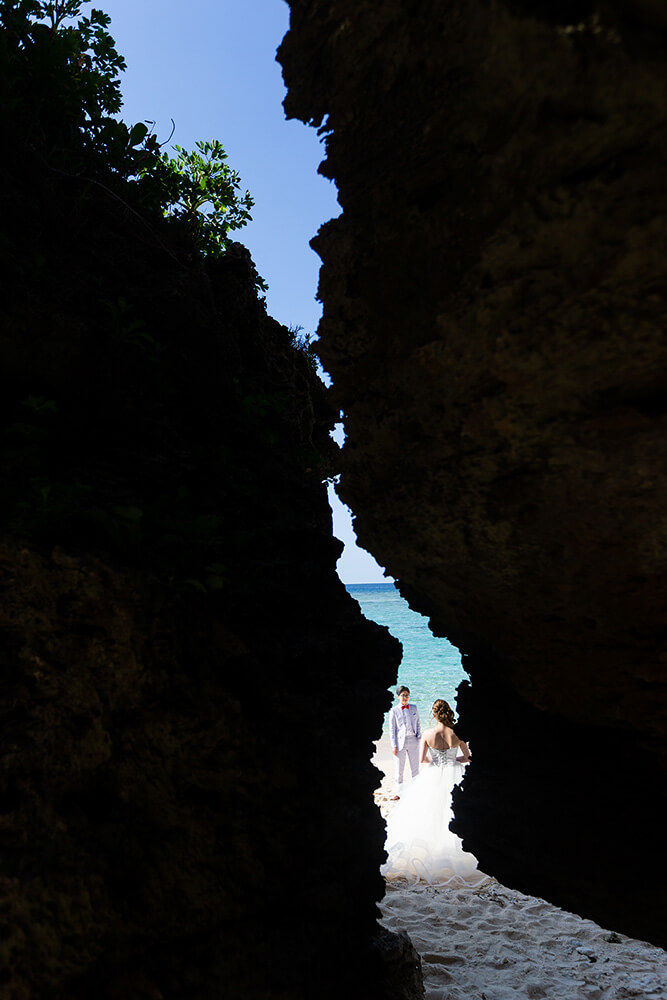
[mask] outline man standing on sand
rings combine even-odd
[[[400,685],[396,692],[400,703],[392,709],[390,720],[390,735],[392,752],[395,757],[395,770],[396,788],[392,800],[398,800],[401,794],[406,755],[410,764],[412,777],[416,777],[419,771],[419,756],[421,733],[421,726],[417,707],[409,702],[409,688]]]

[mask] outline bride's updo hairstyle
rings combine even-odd
[[[453,728],[455,721],[455,715],[447,702],[442,699],[437,699],[433,704],[432,709],[432,713],[435,719],[446,726]]]

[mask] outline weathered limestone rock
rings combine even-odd
[[[382,926],[375,940],[375,947],[381,957],[382,968],[384,969],[384,981],[379,983],[378,996],[382,996],[385,1000],[410,1000],[423,994],[423,976],[421,959],[407,934],[403,931],[394,934]]]
[[[665,865],[659,830],[665,792],[666,450],[667,346],[665,336],[667,111],[664,8],[654,3],[565,3],[394,0],[378,4],[292,0],[291,29],[279,52],[288,89],[287,113],[323,127],[327,156],[321,171],[336,180],[343,215],[324,226],[313,244],[322,258],[320,355],[333,380],[332,399],[344,414],[346,434],[340,495],[355,513],[358,539],[398,581],[409,602],[462,649],[473,684],[461,700],[462,726],[476,758],[457,803],[457,828],[486,871],[513,885],[638,937],[667,944],[667,924],[658,889]]]
[[[371,796],[379,775],[369,761],[397,670],[399,646],[383,629],[366,621],[334,573],[341,545],[334,538],[323,479],[335,459],[323,386],[285,328],[266,316],[247,251],[236,245],[209,267],[187,259],[180,248],[84,179],[55,177],[29,154],[2,189],[6,287],[0,331],[0,511],[4,528],[0,553],[0,994],[8,1000],[196,1000],[340,997],[349,985],[351,967],[363,996],[382,995],[388,950],[374,947],[385,829]],[[341,734],[339,702],[343,691],[355,693]],[[405,995],[419,1000],[414,969],[405,968]]]

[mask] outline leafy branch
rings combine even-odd
[[[179,228],[196,253],[214,258],[223,254],[229,242],[228,233],[247,224],[254,203],[248,191],[241,193],[239,174],[228,165],[225,149],[219,140],[198,142],[192,152],[175,145],[175,157],[163,151],[155,135],[143,121],[130,127],[117,118],[122,102],[119,75],[127,66],[108,30],[111,20],[107,13],[93,8],[88,16],[81,16],[82,8],[92,0],[0,0],[0,98],[0,132],[22,138],[26,146],[42,155],[49,168],[93,181],[123,200],[133,200],[139,210],[165,217]],[[260,278],[257,287],[267,287]]]
[[[176,157],[161,151],[157,161],[149,163],[138,172],[144,183],[144,196],[155,198],[164,215],[178,221],[188,234],[194,245],[203,255],[215,257],[222,254],[228,242],[228,232],[244,227],[251,219],[250,209],[255,204],[249,192],[240,193],[240,175],[227,164],[227,155],[221,142],[217,140],[197,142],[194,152],[175,145]]]

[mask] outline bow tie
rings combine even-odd
[[[409,708],[409,705],[403,705],[402,708],[402,710],[405,710]]]

